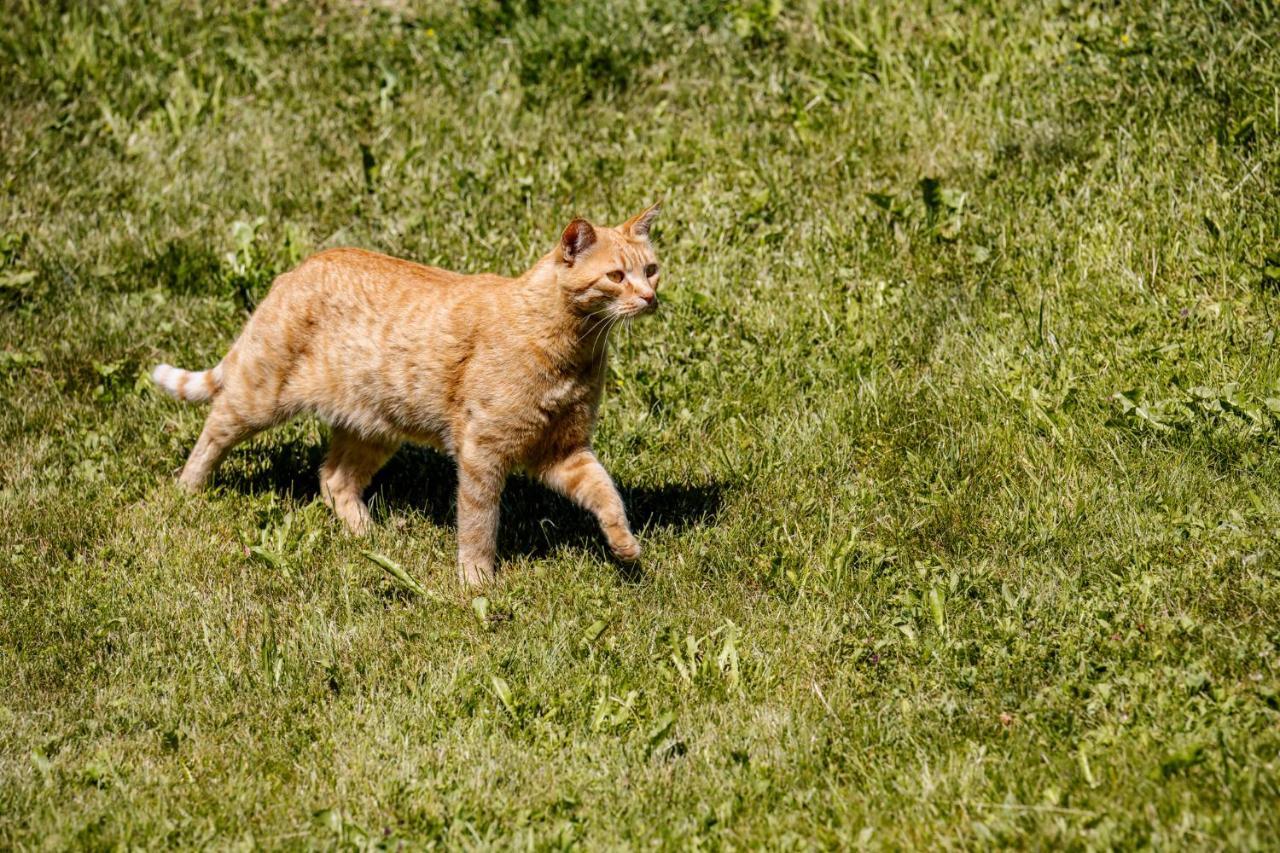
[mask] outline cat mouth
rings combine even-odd
[[[642,301],[627,309],[623,314],[625,318],[630,319],[649,314],[656,313],[658,306],[658,302],[656,298],[651,301]]]

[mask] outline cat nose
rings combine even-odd
[[[636,295],[650,306],[656,304],[657,298],[656,291],[651,288],[636,288]]]

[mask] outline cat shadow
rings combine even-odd
[[[503,494],[498,549],[500,559],[515,556],[542,558],[567,551],[584,550],[608,559],[609,553],[595,519],[570,501],[523,475],[509,477]],[[405,445],[379,473],[365,494],[376,520],[384,523],[386,512],[411,507],[439,526],[455,526],[457,477],[455,463],[443,455],[425,448]],[[643,538],[644,532],[657,529],[678,531],[715,523],[723,506],[725,486],[716,481],[700,484],[670,484],[655,486],[619,486],[633,529]],[[325,446],[304,442],[293,442],[256,451],[265,455],[247,465],[227,466],[220,478],[224,487],[247,494],[270,492],[306,501],[320,497],[318,475],[325,453]],[[623,579],[640,580],[640,569],[618,564]]]

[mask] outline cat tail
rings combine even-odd
[[[200,371],[188,371],[166,364],[160,364],[152,372],[151,377],[154,383],[170,395],[179,400],[190,402],[207,402],[222,388],[223,367],[221,362],[211,369]]]

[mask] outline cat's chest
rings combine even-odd
[[[546,415],[553,418],[579,407],[588,401],[591,395],[589,384],[577,378],[561,378],[545,385],[538,396],[538,409]]]

